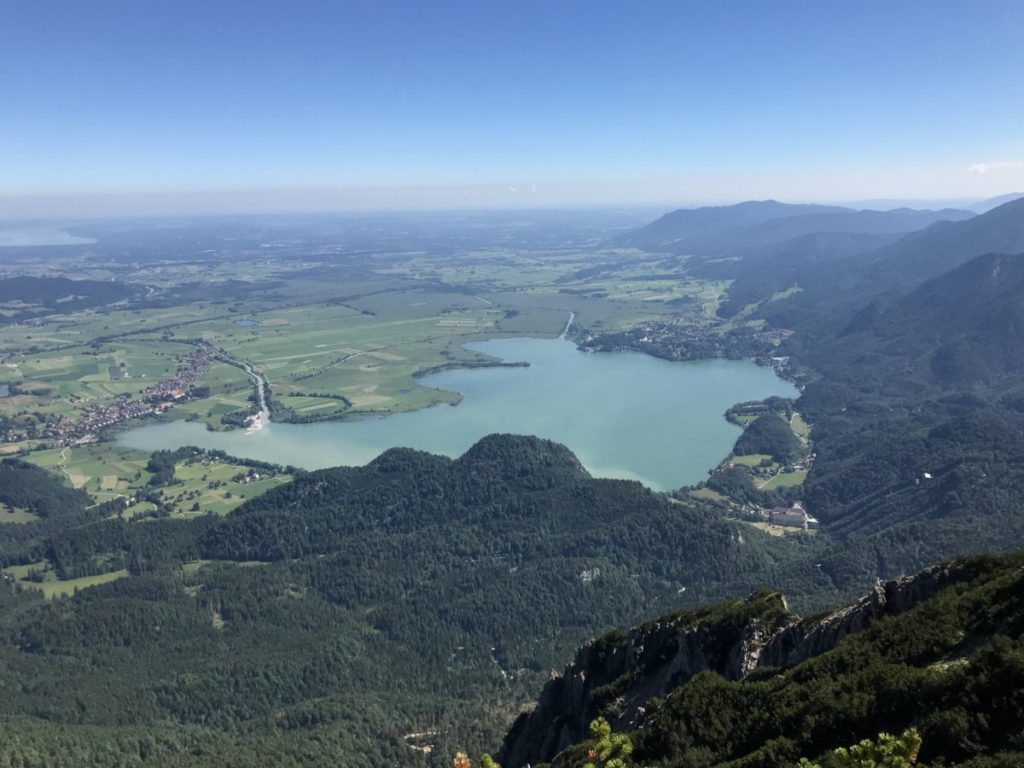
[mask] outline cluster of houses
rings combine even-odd
[[[749,329],[729,329],[724,323],[696,324],[683,316],[667,320],[653,320],[626,330],[606,332],[589,332],[576,340],[581,350],[610,352],[625,350],[642,351],[655,356],[672,360],[688,360],[718,357],[739,358],[754,358],[758,363],[771,366],[781,373],[788,363],[788,358],[771,358],[771,352],[794,332],[789,329],[772,329],[753,332]]]
[[[51,440],[53,447],[61,447],[98,441],[101,430],[123,421],[164,412],[175,403],[188,398],[190,389],[203,373],[216,353],[212,347],[200,345],[181,358],[181,363],[175,373],[145,390],[142,400],[133,400],[126,394],[117,396],[112,402],[99,402],[91,401],[81,407],[76,419],[58,418],[46,424],[38,435]],[[13,427],[0,435],[0,442],[11,442],[26,438],[24,431]]]
[[[200,377],[216,354],[213,348],[205,344],[201,344],[183,357],[177,371],[145,391],[145,399],[154,403],[177,401],[186,398],[190,388]]]
[[[170,405],[156,405],[143,401],[135,401],[123,394],[108,404],[91,403],[83,407],[77,420],[60,418],[46,425],[42,432],[42,437],[52,439],[53,448],[96,441],[101,430],[118,422],[133,418],[137,418],[159,412]]]
[[[710,327],[696,325],[681,318],[674,318],[670,320],[649,321],[634,327],[617,332],[587,332],[578,342],[581,348],[586,350],[607,351],[608,345],[624,348],[631,348],[655,345],[667,345],[676,346],[688,343],[704,343],[717,336],[717,331]]]

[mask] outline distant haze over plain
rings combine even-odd
[[[1024,189],[1024,163],[1020,169],[1009,168],[986,175],[955,168],[917,170],[913,172],[861,173],[842,180],[830,174],[794,174],[767,176],[572,181],[547,183],[513,181],[505,184],[471,185],[184,189],[6,194],[0,191],[0,221],[62,218],[339,212],[352,211],[457,210],[630,207],[660,209],[688,208],[706,205],[726,205],[752,199],[775,199],[788,202],[813,202],[883,210],[899,207],[923,208],[972,208],[976,203]],[[919,179],[930,179],[932,184],[919,187]]]

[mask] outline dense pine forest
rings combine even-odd
[[[608,629],[772,587],[802,614],[831,609],[869,590],[877,578],[894,578],[963,554],[1012,550],[1022,538],[1024,423],[1022,414],[1019,257],[976,253],[986,243],[1018,246],[1022,204],[1010,203],[982,216],[940,224],[857,254],[837,247],[827,272],[809,267],[799,289],[745,310],[788,333],[774,352],[803,391],[798,401],[777,398],[731,410],[728,417],[744,427],[734,451],[784,464],[815,456],[804,485],[763,490],[754,485],[751,467],[740,465],[708,477],[706,493],[654,494],[638,482],[593,479],[567,448],[536,438],[494,434],[455,460],[406,449],[391,449],[365,467],[289,472],[294,479],[243,503],[225,516],[168,517],[156,491],[174,487],[176,467],[202,454],[196,449],[155,453],[146,467],[155,513],[135,519],[122,518],[122,499],[97,504],[53,473],[16,459],[0,462],[0,502],[24,517],[0,528],[0,561],[33,579],[81,579],[88,589],[50,599],[9,579],[0,620],[0,658],[7,693],[0,704],[8,765],[59,765],[70,754],[75,765],[250,765],[268,755],[280,766],[332,760],[353,765],[445,765],[457,749],[494,750],[515,718],[583,639]],[[637,760],[669,765],[783,765],[888,727],[880,669],[848,681],[860,705],[840,698],[823,738],[804,695],[861,655],[882,653],[874,640],[852,639],[834,650],[837,665],[807,660],[808,687],[791,689],[761,670],[736,688],[709,673],[666,699],[664,714],[634,737]],[[925,739],[922,754],[936,764],[1020,746],[999,740],[946,706],[958,695],[1004,697],[993,681],[1014,679],[1020,624],[999,619],[975,649],[945,636],[928,647],[894,646],[907,686],[884,695],[919,702],[893,727],[918,726]],[[823,523],[815,535],[771,536],[736,511],[799,502]],[[978,588],[969,616],[1004,612],[1004,593]],[[959,674],[927,687],[919,670],[938,663]],[[795,435],[788,422],[797,411],[814,427],[810,444]],[[922,267],[921,248],[935,248],[937,227],[948,256]],[[940,739],[940,721],[964,736],[958,752]],[[863,278],[866,264],[893,278],[883,286]],[[798,734],[785,743],[765,742],[773,726]],[[1011,560],[970,567],[1010,574]],[[776,721],[750,715],[777,700]],[[1020,708],[1010,695],[1004,710],[1012,720]],[[759,252],[744,257],[753,265],[775,257]],[[711,257],[690,269],[718,269]]]
[[[581,704],[587,717],[621,719],[629,694],[665,677],[667,666],[679,670],[664,699],[646,698],[626,730],[632,746],[631,766],[795,766],[801,758],[820,760],[822,764],[850,765],[834,759],[832,752],[884,733],[902,733],[914,727],[922,739],[916,756],[923,765],[1018,766],[1024,762],[1024,557],[966,559],[936,568],[904,583],[889,585],[847,610],[801,620],[787,612],[778,595],[762,593],[743,601],[665,617],[632,631],[598,638],[567,672],[584,679],[622,672],[611,684],[595,688]],[[586,741],[560,755],[556,766],[586,766],[593,741]],[[728,654],[742,646],[750,659],[744,666]],[[705,653],[687,657],[696,647]]]
[[[420,764],[432,758],[411,748],[405,737],[431,730],[440,754],[447,744],[484,749],[499,742],[509,703],[527,698],[581,639],[598,630],[673,608],[780,582],[811,606],[839,593],[813,565],[813,543],[781,540],[654,494],[635,481],[593,480],[566,448],[534,438],[493,435],[456,461],[405,449],[390,450],[365,468],[312,471],[243,505],[227,517],[136,522],[103,519],[50,534],[38,523],[25,560],[42,552],[64,578],[128,569],[129,577],[46,602],[29,590],[4,594],[1,653],[7,681],[18,681],[0,706],[19,747],[7,751],[32,766],[73,749],[79,765],[141,762],[205,764],[250,764],[252,754],[273,753],[282,765],[302,763],[314,743],[354,764]]]

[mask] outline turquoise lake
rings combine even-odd
[[[740,430],[724,419],[724,411],[735,403],[774,395],[795,397],[795,388],[768,369],[748,361],[712,360],[693,362],[670,362],[639,353],[582,353],[569,340],[520,338],[470,343],[466,347],[510,362],[527,361],[531,366],[450,370],[422,378],[419,384],[459,392],[465,397],[458,406],[439,406],[419,411],[360,420],[299,425],[271,423],[257,431],[211,432],[199,423],[177,422],[149,425],[120,434],[119,443],[143,450],[172,449],[187,445],[223,450],[233,455],[314,469],[340,465],[363,465],[390,447],[404,446],[457,457],[484,435],[497,432],[540,435],[567,445],[594,476],[636,479],[656,490],[668,490],[698,482],[728,454]]]

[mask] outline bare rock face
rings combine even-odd
[[[756,667],[789,667],[832,649],[846,636],[866,630],[878,619],[886,615],[897,615],[910,609],[932,596],[949,583],[952,575],[948,566],[937,566],[910,577],[905,577],[883,584],[879,583],[872,591],[855,603],[840,609],[814,621],[797,623],[781,632],[763,645]]]
[[[734,603],[722,604],[709,609],[683,612],[641,626],[627,633],[613,633],[584,644],[562,675],[547,683],[533,712],[521,716],[512,727],[498,755],[498,762],[511,768],[550,761],[565,748],[582,739],[591,720],[604,715],[616,730],[635,728],[642,720],[651,698],[661,698],[701,671],[712,670],[731,679],[741,679],[758,661],[764,642],[795,621],[780,594],[766,591]]]
[[[664,697],[702,671],[712,671],[728,679],[740,680],[762,667],[789,667],[834,648],[843,638],[869,628],[880,616],[901,614],[935,594],[951,580],[948,567],[940,566],[910,577],[881,584],[856,603],[816,619],[804,620],[789,611],[781,594],[763,590],[743,600],[676,614],[634,628],[629,633],[615,632],[584,644],[562,674],[545,685],[535,709],[514,722],[496,758],[505,768],[512,768],[552,761],[563,750],[584,738],[590,721],[603,715],[615,730],[635,729],[642,724],[651,699]]]

